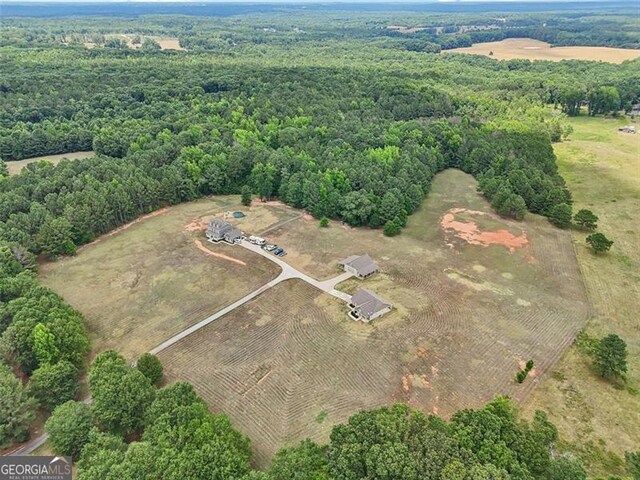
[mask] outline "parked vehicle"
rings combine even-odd
[[[287,253],[284,249],[280,249],[282,250],[280,252],[276,254],[277,256],[282,257],[288,254]]]
[[[280,248],[278,248],[273,251],[274,255],[279,256],[282,251],[283,253],[284,249]]]
[[[277,247],[277,245],[273,244],[267,244],[262,247],[262,248],[267,251],[272,251],[276,249]]]
[[[265,239],[253,235],[249,237],[249,241],[254,244],[262,246],[263,245],[266,243]]]

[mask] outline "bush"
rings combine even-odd
[[[526,378],[528,374],[528,372],[524,370],[519,370],[516,376],[516,380],[519,384],[523,383]]]
[[[32,375],[29,386],[30,393],[37,399],[41,406],[49,410],[52,410],[59,405],[73,399],[79,389],[78,376],[78,369],[71,363],[65,360],[62,360],[54,365],[45,364],[38,368]]]
[[[626,343],[618,335],[610,334],[605,337],[600,341],[595,353],[594,367],[602,377],[611,379],[615,378],[624,379],[627,371],[627,350]]]
[[[525,371],[529,372],[530,371],[531,371],[534,366],[534,361],[530,359],[526,363]]]
[[[137,368],[144,376],[148,378],[150,382],[154,385],[158,385],[162,381],[163,377],[163,367],[161,363],[157,357],[149,353],[144,353],[139,359],[137,363]]]
[[[384,235],[391,237],[399,234],[401,230],[401,226],[394,220],[390,220],[385,223],[385,224],[383,229]]]
[[[320,221],[320,227],[325,228],[327,228],[329,225],[329,221],[327,217],[322,217]]]
[[[63,456],[71,456],[77,459],[88,440],[89,434],[93,426],[93,414],[89,405],[81,402],[68,401],[55,409],[45,425],[45,430],[49,436],[52,447],[55,454]]]

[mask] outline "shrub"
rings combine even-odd
[[[329,225],[329,221],[327,217],[322,217],[320,221],[320,227],[325,228],[327,228]]]
[[[605,234],[599,233],[595,233],[586,237],[587,244],[591,247],[596,254],[605,252],[609,250],[614,242],[606,238]]]

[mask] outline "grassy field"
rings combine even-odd
[[[395,303],[393,312],[368,325],[348,320],[346,306],[303,283],[290,281],[282,284],[161,353],[170,380],[190,380],[215,410],[227,411],[238,428],[251,437],[258,466],[264,465],[277,448],[308,436],[324,442],[332,424],[344,421],[356,411],[400,401],[446,416],[463,407],[476,407],[503,393],[520,400],[527,395],[588,320],[588,307],[569,233],[552,227],[545,219],[532,215],[524,222],[507,221],[493,215],[486,201],[475,192],[476,181],[460,171],[450,170],[439,174],[427,199],[401,236],[387,239],[380,231],[347,228],[336,222],[321,230],[316,220],[304,215],[266,233],[267,239],[283,246],[289,253],[285,260],[316,278],[328,278],[338,273],[338,261],[350,254],[368,252],[380,263],[382,272],[364,281],[349,280],[338,287],[349,292],[365,285]],[[514,376],[529,358],[537,365],[523,385],[515,385]],[[276,205],[258,208],[282,208]]]
[[[570,140],[555,146],[560,169],[574,195],[575,209],[589,208],[599,216],[599,230],[615,241],[610,254],[595,256],[585,246],[585,232],[573,231],[572,237],[590,300],[595,308],[595,314],[585,331],[596,338],[614,332],[626,340],[629,350],[629,376],[627,385],[623,388],[599,379],[592,370],[589,358],[572,346],[527,402],[525,411],[531,415],[537,407],[549,411],[563,438],[582,452],[581,456],[594,474],[622,474],[619,457],[627,450],[638,449],[640,444],[640,326],[637,320],[640,292],[640,135],[617,132],[617,126],[629,122],[622,120],[581,117],[570,120],[575,130]],[[608,449],[615,455],[605,454]]]
[[[75,152],[53,155],[49,155],[14,161],[7,161],[8,171],[9,169],[9,175],[14,175],[18,173],[27,165],[31,163],[43,160],[56,164],[65,158],[71,160],[87,158],[95,155],[95,152],[91,151],[81,151],[79,152]]]
[[[280,269],[272,263],[244,249],[227,245],[215,245],[215,256],[199,249],[195,240],[204,240],[201,229],[212,216],[220,216],[224,211],[241,209],[237,197],[220,197],[180,205],[152,217],[134,223],[82,248],[77,256],[41,266],[42,281],[61,295],[84,314],[94,351],[114,348],[131,358],[153,347],[253,290],[276,276]],[[261,207],[250,215],[255,225],[265,228],[288,218],[293,213],[289,210]],[[204,241],[205,251],[210,244]],[[236,222],[243,229],[243,221]]]
[[[572,59],[602,61],[612,63],[618,63],[640,57],[640,50],[604,47],[581,46],[553,47],[549,43],[527,38],[515,38],[494,42],[488,42],[475,44],[470,47],[459,48],[445,51],[447,53],[460,53],[484,55],[500,60],[507,60],[517,58],[533,60],[541,60],[558,61]]]

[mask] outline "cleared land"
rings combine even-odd
[[[594,475],[623,474],[619,458],[603,453],[608,449],[621,456],[625,450],[637,450],[640,440],[640,328],[638,322],[638,301],[640,294],[640,136],[616,131],[618,126],[629,121],[584,117],[570,119],[574,129],[569,141],[554,145],[560,169],[574,195],[575,209],[589,208],[599,216],[599,230],[615,241],[610,253],[600,256],[593,255],[585,246],[585,232],[573,231],[572,237],[590,299],[595,309],[595,317],[589,322],[586,333],[598,338],[610,333],[617,333],[627,342],[629,353],[629,376],[626,388],[616,388],[610,383],[602,380],[592,371],[590,359],[573,346],[555,367],[552,375],[547,376],[527,402],[526,411],[531,415],[536,408],[550,412],[552,421],[559,427],[562,437],[573,444],[574,450],[578,450]]]
[[[569,233],[554,228],[543,218],[532,215],[523,223],[499,219],[475,190],[476,181],[460,171],[450,170],[438,175],[429,196],[401,236],[389,239],[376,230],[347,228],[333,221],[328,229],[319,228],[317,220],[305,216],[286,223],[268,233],[266,238],[287,248],[286,261],[319,280],[337,274],[339,260],[351,254],[368,252],[381,263],[382,272],[365,281],[348,280],[338,287],[352,293],[359,285],[367,286],[394,303],[395,311],[367,326],[347,319],[345,304],[300,281],[286,281],[159,354],[171,380],[189,380],[214,409],[227,412],[240,430],[251,437],[258,466],[266,464],[276,449],[308,436],[324,442],[332,425],[359,410],[402,401],[429,412],[447,416],[461,408],[479,406],[501,393],[522,400],[584,325],[588,317],[588,307]],[[523,385],[515,385],[514,376],[529,358],[534,360],[537,366]]]
[[[209,255],[198,248],[196,241],[202,239],[202,228],[210,218],[229,210],[241,210],[237,197],[218,197],[180,205],[131,224],[81,249],[77,256],[41,266],[42,281],[61,295],[84,314],[94,351],[113,348],[132,358],[151,348],[241,297],[275,277],[279,272],[279,268],[267,260],[247,250],[222,244],[214,247],[206,241],[203,245],[217,255]],[[262,207],[251,215],[255,224],[264,228],[284,220],[293,214],[291,210]],[[234,221],[243,229],[243,221]]]
[[[132,34],[111,34],[105,36],[107,39],[112,38],[117,38],[125,40],[129,48],[136,49],[141,48],[144,38],[151,38],[157,42],[162,50],[186,50],[180,46],[179,39],[176,37],[164,37],[140,35],[142,42],[136,44],[132,42],[136,35]],[[85,42],[84,45],[89,48],[94,48],[96,44],[92,42]]]
[[[10,175],[14,175],[20,172],[26,165],[39,161],[47,161],[57,165],[64,158],[71,160],[81,159],[91,157],[95,155],[95,151],[81,151],[79,152],[74,152],[62,154],[50,155],[43,156],[14,161],[7,161],[8,170]]]
[[[527,38],[515,38],[494,42],[488,42],[475,44],[470,47],[460,48],[443,51],[447,53],[461,53],[483,55],[500,60],[519,59],[559,61],[571,59],[601,61],[612,63],[618,63],[640,57],[640,50],[604,47],[579,46],[561,47],[552,47],[549,43]]]

